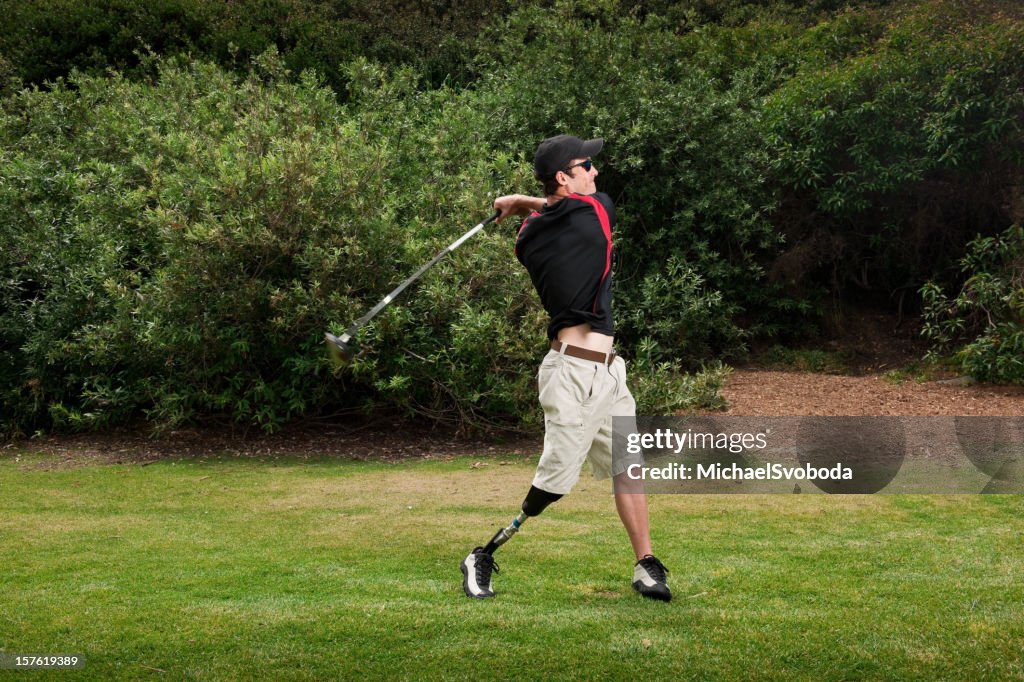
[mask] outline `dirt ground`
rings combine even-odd
[[[145,465],[165,459],[222,459],[226,457],[255,457],[267,459],[336,457],[351,460],[396,461],[409,458],[446,458],[462,455],[527,455],[539,453],[542,440],[536,437],[519,435],[497,436],[485,440],[463,437],[452,429],[422,424],[382,420],[363,422],[353,420],[345,422],[293,425],[269,435],[255,429],[244,432],[222,427],[198,427],[173,431],[155,439],[141,431],[125,430],[45,437],[0,445],[0,456],[13,452],[26,451],[47,455],[43,468],[97,464],[116,464],[131,463]]]
[[[1024,387],[1006,387],[977,384],[963,377],[940,375],[929,381],[917,381],[907,372],[893,372],[911,365],[924,354],[915,326],[888,315],[846,311],[844,327],[833,330],[834,340],[823,344],[824,349],[844,358],[844,374],[827,374],[766,367],[756,361],[733,371],[722,390],[728,407],[714,414],[750,416],[1024,416]],[[510,433],[485,438],[467,438],[449,428],[423,423],[357,420],[292,426],[270,436],[255,429],[245,431],[222,427],[180,429],[155,440],[139,430],[49,437],[0,445],[0,456],[27,450],[47,454],[45,467],[78,466],[91,463],[134,463],[144,465],[167,458],[277,457],[302,458],[336,457],[356,460],[395,461],[407,458],[447,458],[460,455],[496,456],[505,459],[540,454],[543,437]]]
[[[804,372],[746,369],[734,371],[722,391],[729,408],[720,414],[746,416],[1024,416],[1024,387],[1001,387],[976,384],[962,385],[963,379],[949,379],[919,383],[909,378],[898,383],[882,374],[855,376],[826,375]]]
[[[1024,387],[1004,387],[975,384],[969,377],[959,377],[949,371],[935,368],[918,374],[928,376],[928,381],[918,381],[906,368],[918,366],[927,349],[921,338],[919,320],[882,312],[847,307],[843,310],[842,321],[829,330],[832,340],[820,343],[818,348],[834,354],[846,369],[838,375],[773,369],[756,360],[749,366],[735,369],[722,391],[729,405],[723,414],[743,416],[1024,416]]]
[[[484,455],[512,458],[538,454],[543,447],[540,436],[511,435],[484,440],[465,438],[448,429],[386,421],[298,425],[273,435],[236,432],[224,428],[182,429],[155,440],[142,433],[125,431],[53,437],[0,445],[0,454],[24,450],[50,454],[44,468],[81,466],[92,463],[133,463],[144,465],[167,458],[258,457],[271,459],[282,457],[318,458],[323,457],[385,461],[409,458],[447,458],[459,455]],[[937,381],[918,383],[909,379],[897,384],[880,373],[849,376],[750,368],[734,370],[723,390],[729,408],[716,414],[743,416],[897,415],[902,416],[1024,416],[1024,387],[999,387],[976,384],[966,385]]]

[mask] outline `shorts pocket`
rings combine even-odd
[[[564,384],[566,394],[579,406],[587,406],[600,391],[599,374],[604,365],[589,363],[578,363],[566,362],[566,369],[561,378]]]
[[[573,488],[579,477],[586,455],[583,445],[584,427],[582,423],[563,423],[547,417],[545,423],[544,451],[538,464],[533,484],[556,494],[566,494]]]
[[[571,369],[564,365],[553,370],[549,373],[542,373],[539,382],[539,401],[544,411],[546,424],[550,423],[560,426],[579,426],[583,425],[581,402],[577,399]]]

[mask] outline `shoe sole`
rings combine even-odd
[[[494,597],[495,593],[491,592],[490,594],[485,593],[478,595],[472,593],[468,584],[468,571],[464,561],[459,566],[464,577],[463,582],[463,586],[464,592],[468,597],[476,599],[485,599]]]
[[[637,581],[632,584],[635,591],[645,598],[666,602],[670,602],[672,597],[670,592],[667,591],[663,593],[659,592],[645,592],[640,589],[644,586],[641,582]]]

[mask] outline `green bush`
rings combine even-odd
[[[144,2],[124,0],[0,0],[0,53],[5,53],[15,66],[17,76],[27,83],[41,84],[45,81],[68,76],[72,69],[91,70],[99,73],[108,69],[123,70],[138,65],[136,52],[145,46],[162,53],[185,52],[201,48],[212,17],[197,0],[148,0]]]
[[[959,263],[965,282],[957,295],[951,299],[936,282],[929,282],[921,290],[926,303],[922,333],[931,343],[933,356],[954,351],[954,359],[965,373],[983,381],[1024,384],[1024,229],[1016,225],[996,237],[978,237],[969,244],[968,252]]]
[[[707,25],[717,25],[733,28],[762,20],[783,21],[797,25],[812,24],[851,7],[863,8],[893,4],[893,0],[859,0],[855,3],[844,0],[625,0],[621,5],[643,15],[655,14],[664,17],[686,29],[690,29]]]
[[[270,53],[258,73],[241,80],[203,63],[162,64],[156,85],[81,75],[71,91],[59,85],[50,93],[28,91],[5,104],[2,186],[5,236],[4,291],[4,413],[24,428],[101,425],[146,410],[161,425],[219,413],[272,428],[290,417],[328,408],[365,407],[368,395],[392,403],[447,409],[467,396],[445,396],[451,385],[439,375],[397,393],[392,388],[439,370],[447,344],[428,330],[473,319],[491,308],[487,293],[524,291],[523,277],[493,245],[498,235],[482,236],[471,258],[463,258],[425,286],[411,302],[366,331],[367,346],[385,348],[358,361],[351,376],[334,381],[323,354],[322,335],[329,323],[353,319],[406,272],[488,209],[479,200],[512,180],[487,166],[488,160],[459,139],[473,112],[449,111],[429,126],[415,125],[414,115],[442,115],[435,107],[408,104],[416,82],[407,74],[374,81],[370,108],[345,110],[311,78],[292,84],[280,77],[283,65]],[[392,110],[389,125],[433,134],[403,137],[384,127],[373,107],[402,99],[410,115]],[[518,382],[517,365],[510,363],[491,382]],[[452,297],[449,292],[462,284],[480,296]],[[470,289],[467,279],[482,270],[489,277]],[[510,316],[534,304],[525,294]],[[471,340],[481,332],[473,326],[463,333]],[[462,354],[454,363],[480,361]]]
[[[545,319],[526,273],[512,256],[513,226],[492,227],[474,238],[360,334],[364,351],[347,371],[333,372],[321,339],[326,328],[339,332],[404,277],[490,212],[491,197],[529,182],[522,165],[481,143],[481,131],[490,126],[490,112],[445,89],[425,89],[412,69],[389,71],[362,59],[346,65],[350,102],[344,106],[309,73],[293,83],[275,51],[261,56],[250,75],[239,79],[213,65],[175,60],[154,62],[154,82],[77,75],[71,87],[58,83],[49,91],[26,90],[4,102],[0,130],[0,304],[0,390],[6,431],[98,427],[144,415],[162,428],[190,420],[225,418],[273,429],[291,418],[351,410],[397,409],[474,426],[540,423],[532,367],[543,352]],[[658,398],[661,404],[689,404],[691,392]]]
[[[694,3],[674,3],[670,7],[637,2],[631,15],[613,0],[561,1],[548,8],[527,5],[493,28],[477,59],[474,95],[496,113],[490,143],[522,155],[540,138],[558,131],[607,138],[599,163],[601,186],[618,201],[621,254],[617,296],[631,302],[620,326],[627,344],[650,336],[663,356],[695,366],[709,358],[741,353],[749,337],[804,338],[829,301],[855,300],[914,310],[919,285],[960,256],[973,233],[993,234],[1010,223],[1002,177],[1019,175],[1024,138],[1020,123],[1024,102],[1024,23],[999,13],[1000,3],[937,0],[915,3],[877,3],[874,9],[836,12],[807,29],[779,3],[730,4],[728,27],[707,22],[710,16]],[[736,12],[741,5],[752,9],[742,20]]]
[[[387,407],[468,423],[538,423],[530,367],[542,346],[544,320],[524,271],[511,259],[512,226],[491,227],[363,332],[364,354],[335,379],[319,345],[324,327],[341,330],[407,274],[487,213],[493,195],[537,191],[528,158],[539,140],[560,131],[606,138],[598,183],[618,205],[617,326],[645,407],[685,408],[702,390],[659,375],[659,368],[695,368],[743,353],[750,339],[797,339],[812,330],[826,300],[901,301],[928,280],[956,289],[964,278],[944,276],[974,235],[993,236],[1015,221],[1022,163],[1024,24],[994,2],[873,3],[855,10],[842,3],[567,0],[515,3],[481,0],[457,11],[445,3],[421,3],[389,17],[385,6],[282,0],[203,5],[171,0],[139,7],[115,0],[93,3],[63,0],[58,13],[37,2],[9,4],[0,18],[0,108],[0,390],[7,429],[98,426],[145,413],[157,424],[223,416],[272,428],[295,416]],[[56,74],[73,63],[86,69],[44,91],[17,86],[28,62]],[[1001,327],[985,351],[1004,357],[1018,337]],[[219,64],[154,56],[184,50],[210,55]],[[1015,320],[1006,309],[993,318],[997,326]],[[77,29],[81,44],[61,37]]]
[[[993,14],[999,3],[963,3],[941,0],[911,4],[850,19],[838,18],[800,37],[801,50],[819,51],[820,38],[829,35],[859,49],[834,62],[826,53],[805,63],[765,100],[759,123],[769,144],[770,168],[767,181],[780,188],[780,204],[771,218],[789,246],[769,268],[771,279],[809,290],[816,286],[827,287],[834,295],[887,301],[913,290],[960,257],[973,234],[994,234],[1012,222],[1005,210],[1005,187],[997,178],[1017,172],[1023,160],[1024,129],[1019,125],[1024,107],[1024,24]],[[838,36],[833,27],[848,24]]]
[[[418,3],[353,0],[343,3],[325,3],[312,0],[238,0],[226,3],[210,3],[193,0],[0,0],[0,55],[6,55],[14,74],[26,83],[39,84],[68,76],[73,69],[100,74],[111,68],[130,75],[146,75],[138,53],[150,51],[163,55],[187,54],[244,72],[249,62],[270,47],[277,48],[285,64],[296,76],[304,69],[316,69],[337,92],[343,92],[346,84],[340,66],[360,55],[390,65],[411,64],[433,84],[468,81],[467,65],[476,33],[495,16],[507,12],[507,0],[477,0],[455,3],[439,0]]]
[[[759,100],[778,76],[774,57],[748,60],[786,29],[715,31],[679,35],[661,16],[616,18],[616,3],[560,2],[553,9],[525,8],[495,29],[475,68],[483,75],[473,95],[495,114],[487,139],[527,162],[529,152],[541,138],[560,132],[603,137],[607,145],[597,161],[599,186],[617,200],[620,266],[615,297],[630,302],[618,326],[628,346],[651,336],[665,359],[678,359],[693,367],[711,357],[742,353],[746,334],[769,332],[789,323],[778,312],[787,302],[778,289],[764,284],[762,265],[778,247],[778,239],[765,216],[774,200],[763,181],[768,162],[755,125]]]

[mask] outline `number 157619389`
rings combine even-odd
[[[7,653],[0,652],[0,669],[47,669],[80,668],[84,667],[85,659],[83,655],[77,654],[41,654]]]

